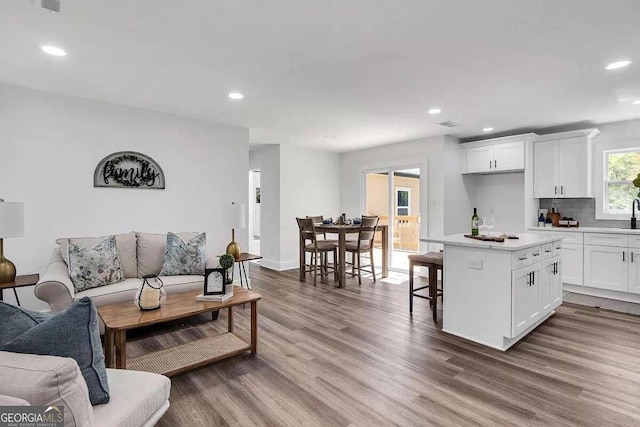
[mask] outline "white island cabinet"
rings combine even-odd
[[[420,240],[444,245],[444,264],[443,331],[485,345],[504,351],[521,339],[554,313],[554,309],[562,303],[560,247],[562,237],[555,236],[528,234],[518,234],[519,239],[509,239],[502,243],[478,241],[459,235],[454,235]]]

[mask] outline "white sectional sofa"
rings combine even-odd
[[[54,249],[49,263],[35,288],[35,295],[50,305],[52,313],[56,313],[65,309],[74,301],[86,296],[91,297],[97,308],[109,304],[132,301],[135,293],[141,283],[140,277],[150,274],[158,274],[162,268],[166,243],[166,234],[137,233],[131,233],[116,235],[116,243],[118,256],[122,265],[125,280],[121,282],[96,288],[89,289],[81,292],[76,292],[70,278],[67,264],[65,258],[68,242],[67,238],[57,240],[58,246]],[[169,276],[161,277],[167,294],[203,289],[204,276],[186,276]],[[207,254],[207,267],[219,267],[219,258]],[[184,240],[188,240],[200,233],[177,233]],[[81,238],[89,241],[96,238]]]

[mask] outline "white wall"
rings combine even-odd
[[[498,232],[524,232],[525,224],[525,195],[524,172],[518,173],[499,174],[489,175],[480,175],[475,177],[476,181],[475,205],[478,209],[478,215],[482,217],[494,216],[495,220],[495,228],[491,231]],[[467,223],[470,230],[470,214]]]
[[[286,146],[275,145],[251,151],[250,156],[250,170],[261,169],[262,198],[261,209],[262,221],[261,248],[263,259],[260,265],[280,271],[298,267],[298,230],[295,218],[310,215],[336,216],[340,211],[340,161],[337,153]]]
[[[280,202],[280,270],[297,268],[299,264],[299,237],[297,224],[295,218],[311,215],[322,215],[326,217],[337,217],[340,213],[340,159],[339,154],[335,153],[289,146],[281,146],[280,152],[281,156],[280,163],[281,170],[280,181],[281,185]]]
[[[261,255],[264,259],[261,261],[261,265],[269,268],[278,269],[280,262],[280,231],[278,226],[280,223],[280,145],[272,145],[249,152],[249,170],[260,170],[261,194],[261,232],[260,247]]]
[[[105,235],[133,231],[161,232],[174,231],[207,231],[208,250],[221,254],[230,240],[230,232],[222,222],[222,207],[232,201],[243,202],[248,186],[248,129],[216,124],[111,104],[62,96],[0,84],[0,144],[3,165],[0,169],[0,197],[8,201],[21,201],[25,203],[25,237],[5,240],[5,254],[16,264],[19,274],[37,271],[46,264],[57,237]],[[153,157],[163,168],[166,178],[166,190],[93,188],[93,175],[95,167],[102,158],[111,153],[126,150],[138,151]],[[36,308],[47,308],[34,298],[32,289],[20,289],[22,304]],[[239,230],[237,238],[242,245],[247,243],[246,230]]]

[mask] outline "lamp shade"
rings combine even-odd
[[[239,204],[233,203],[225,209],[226,223],[229,228],[240,229],[246,227],[246,204]]]
[[[0,238],[24,237],[24,207],[23,203],[11,202],[0,202]]]

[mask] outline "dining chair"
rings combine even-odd
[[[308,216],[305,218],[309,218],[314,221],[314,225],[322,225],[324,220],[324,218],[321,214],[317,216]],[[327,233],[325,232],[318,232],[317,235],[322,237],[321,241],[322,240],[338,244],[338,239],[328,239],[327,237]]]
[[[328,276],[330,270],[334,272],[334,280],[337,280],[337,269],[335,268],[337,259],[337,244],[319,239],[315,229],[315,224],[313,218],[296,218],[301,236],[304,240],[304,249],[305,253],[309,253],[311,256],[310,264],[306,264],[306,255],[304,258],[304,264],[300,268],[304,268],[304,277],[309,272],[313,272],[314,276],[314,285],[316,287],[318,270],[320,270],[320,276]],[[333,263],[330,267],[328,263],[328,254],[333,253]]]
[[[361,286],[361,271],[370,272],[373,276],[373,281],[376,281],[374,262],[373,246],[375,234],[376,233],[379,220],[379,216],[363,216],[361,220],[357,241],[347,241],[345,247],[346,252],[352,253],[351,262],[346,264],[351,265],[352,269],[351,273],[352,277],[355,275],[355,270],[357,270],[358,282]],[[369,252],[370,265],[361,265],[361,254]],[[371,267],[371,270],[364,270],[365,267]]]

